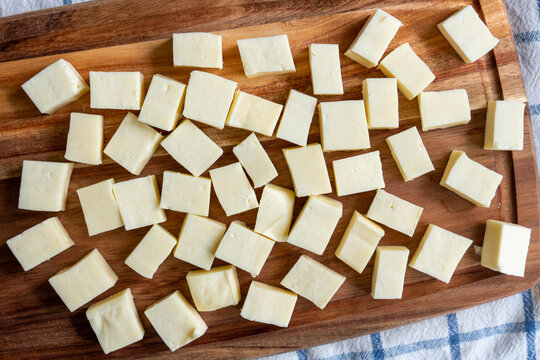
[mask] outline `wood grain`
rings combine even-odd
[[[119,277],[118,283],[95,301],[130,286],[146,332],[144,340],[108,356],[138,358],[171,356],[168,350],[142,313],[148,305],[177,289],[190,298],[185,276],[193,267],[170,256],[151,280],[144,279],[127,267],[123,261],[149,228],[126,231],[120,229],[88,238],[75,189],[113,177],[120,182],[134,177],[107,158],[102,166],[76,165],[70,183],[66,211],[56,214],[18,210],[17,203],[22,159],[63,160],[70,112],[75,111],[104,114],[106,143],[126,112],[90,110],[88,95],[51,115],[41,115],[19,87],[25,80],[60,57],[70,61],[87,80],[89,70],[138,70],[144,73],[147,87],[154,72],[186,82],[192,69],[173,69],[170,32],[183,30],[210,30],[223,34],[224,70],[213,72],[239,82],[240,89],[284,104],[290,87],[311,94],[307,47],[311,43],[338,43],[343,53],[375,6],[381,6],[405,23],[387,51],[407,41],[438,77],[428,90],[466,88],[471,104],[473,117],[469,125],[421,133],[436,170],[412,182],[404,183],[385,143],[386,137],[412,126],[420,126],[417,100],[409,101],[400,95],[400,130],[370,131],[372,149],[381,151],[386,190],[424,207],[424,213],[412,239],[389,229],[381,244],[404,245],[414,252],[428,224],[434,223],[482,244],[485,220],[492,218],[515,222],[534,228],[525,278],[509,277],[481,267],[472,247],[467,251],[449,286],[409,267],[403,300],[375,301],[370,296],[372,261],[360,275],[333,256],[354,209],[365,213],[375,193],[371,192],[337,198],[345,204],[343,216],[324,255],[314,257],[348,278],[326,309],[320,310],[304,299],[299,299],[289,328],[282,329],[241,319],[239,306],[201,314],[210,327],[206,335],[178,351],[176,355],[203,359],[251,357],[291,350],[363,334],[468,307],[524,290],[535,284],[540,273],[538,186],[529,113],[525,125],[525,150],[520,152],[491,152],[482,150],[486,101],[505,98],[526,101],[520,70],[502,0],[473,3],[501,42],[494,51],[473,64],[464,64],[435,26],[470,1],[416,1],[350,2],[234,2],[229,8],[219,1],[210,3],[166,1],[161,8],[144,1],[131,1],[125,12],[119,11],[126,1],[96,2],[0,20],[0,85],[0,212],[0,280],[5,290],[0,293],[0,357],[49,358],[104,357],[82,309],[70,314],[46,280],[52,275],[97,246]],[[472,158],[505,176],[490,209],[478,208],[438,185],[452,148],[463,150]],[[4,242],[37,222],[57,214],[77,245],[29,272],[24,273]],[[288,33],[297,70],[295,74],[245,79],[235,39]],[[276,286],[301,254],[306,252],[287,244],[277,244],[257,280]],[[361,81],[367,77],[383,77],[379,70],[368,70],[341,55],[345,96],[319,96],[320,101],[361,98]],[[200,125],[201,129],[226,151],[213,168],[236,162],[231,149],[250,133],[229,127],[222,131]],[[291,179],[280,149],[292,145],[275,138],[259,137],[280,173],[273,183],[292,188]],[[160,183],[163,170],[186,171],[160,148],[141,175],[156,174]],[[257,210],[227,218],[212,193],[210,217],[228,223],[238,219],[253,227]],[[165,228],[177,235],[184,215],[168,210]],[[365,152],[326,152],[326,161],[332,178],[331,161]],[[239,270],[242,297],[246,293],[252,277]],[[315,120],[310,132],[309,142],[320,142],[318,124]],[[220,15],[201,17],[205,5]],[[295,217],[305,202],[305,198],[296,200]],[[82,26],[94,23],[93,33]],[[113,25],[119,37],[109,36]],[[121,43],[127,44],[106,48],[102,46]],[[21,29],[11,31],[17,23]],[[156,40],[132,43],[144,39]]]

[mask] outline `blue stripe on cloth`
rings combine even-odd
[[[370,335],[371,343],[372,344],[373,356],[375,360],[380,360],[384,359],[384,350],[382,346],[382,339],[381,341],[380,333],[375,333]]]
[[[535,104],[537,105],[529,105],[529,110],[531,115],[540,115],[540,104]]]
[[[63,5],[70,5],[72,4],[72,0],[63,0]]]
[[[525,328],[527,344],[527,359],[532,360],[536,360],[535,337],[535,328],[534,309],[531,290],[529,290],[521,293],[522,296],[525,318],[524,326]]]
[[[519,333],[525,330],[523,322],[516,322],[514,323],[508,323],[500,325],[472,331],[465,333],[460,333],[460,340],[462,343],[465,342],[475,341],[495,335],[509,333]]]
[[[537,0],[538,14],[540,18],[540,0]]]
[[[457,317],[455,313],[451,313],[446,316],[447,320],[449,335],[449,341],[450,349],[452,360],[461,360],[460,345],[460,338],[458,326]]]
[[[353,352],[345,353],[325,358],[321,359],[322,360],[373,360],[373,353],[370,351],[363,351],[361,352]]]
[[[525,32],[514,34],[514,37],[516,44],[538,42],[540,41],[540,31],[537,30],[533,31]]]
[[[296,351],[296,354],[298,358],[298,360],[307,360],[307,354],[305,349],[300,350]]]
[[[392,358],[395,357],[400,356],[404,354],[425,350],[439,349],[448,345],[448,338],[439,338],[421,341],[409,344],[399,345],[389,348],[384,350],[385,356]]]

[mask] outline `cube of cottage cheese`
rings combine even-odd
[[[282,110],[283,106],[257,96],[237,90],[235,95],[226,123],[229,126],[252,131],[268,136],[272,136]]]
[[[400,246],[377,246],[372,279],[372,289],[371,294],[374,299],[398,299],[402,298],[403,289],[409,251],[406,247]]]
[[[222,36],[216,34],[200,32],[194,32],[190,33],[179,33],[173,34],[173,63],[175,67],[190,67],[213,68],[223,69],[222,44]]]
[[[90,107],[97,109],[140,110],[144,96],[144,77],[142,73],[138,72],[109,72],[89,71],[90,81]]]
[[[294,191],[275,185],[269,183],[264,187],[256,219],[255,230],[258,233],[268,237],[273,240],[281,242],[287,241],[290,225],[292,220],[295,198]]]
[[[186,174],[170,171],[164,171],[163,177],[160,208],[206,216],[208,216],[210,203],[211,179],[202,177],[196,177]]]
[[[524,114],[525,104],[517,101],[488,101],[485,134],[484,149],[491,150],[511,150],[515,151],[523,149],[523,142]]]
[[[470,108],[467,93],[465,89],[450,90],[435,92],[423,92],[418,95],[418,100],[423,131],[445,128],[458,125],[467,124],[471,119]]]
[[[252,180],[255,188],[263,186],[278,176],[278,174],[271,160],[258,139],[255,133],[252,133],[240,143],[232,148],[233,152],[240,162]]]
[[[188,272],[186,278],[193,300],[198,311],[214,311],[225,307],[237,305],[241,297],[240,288],[235,267],[231,265],[227,265],[214,268],[210,270],[197,270]]]
[[[337,160],[333,161],[333,166],[335,182],[338,196],[343,196],[363,192],[370,191],[385,187],[379,150],[363,154]]]
[[[435,170],[428,153],[423,143],[419,133],[416,127],[411,127],[411,128],[386,138],[386,141],[391,151],[391,153],[405,181],[409,181],[427,173]]]
[[[214,190],[221,205],[227,216],[233,215],[253,209],[259,206],[256,195],[244,172],[240,163],[236,163],[210,170],[210,174]]]
[[[65,154],[66,160],[94,165],[98,165],[102,163],[103,135],[103,116],[97,115],[78,113],[70,113],[70,121]]]
[[[326,102],[319,103],[319,117],[323,151],[357,150],[369,148],[370,144],[367,121],[363,100],[344,100],[346,101]]]
[[[282,115],[276,135],[277,138],[286,140],[300,146],[306,146],[310,127],[316,107],[317,99],[313,97],[304,94],[295,90],[291,89],[288,96]]]
[[[245,74],[248,77],[252,77],[270,74],[274,75],[294,72],[296,71],[287,35],[279,35],[275,36],[237,40],[239,50]]]
[[[322,149],[320,144],[310,144],[304,147],[287,148],[282,150],[291,175],[295,191],[297,197],[330,193],[332,189]]]
[[[366,112],[367,121],[369,129],[390,129],[399,127],[399,120],[397,82],[396,78],[369,78],[362,81],[362,91]]]
[[[343,95],[343,89],[339,53],[339,48],[338,44],[311,44],[309,47],[310,55],[309,59],[311,72],[311,76],[314,95]]]
[[[297,295],[290,291],[277,287],[261,283],[256,281],[252,281],[250,286],[244,303],[240,315],[247,320],[259,322],[283,327],[287,327],[290,321],[297,299]]]

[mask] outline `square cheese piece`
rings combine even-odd
[[[409,202],[387,192],[379,188],[371,204],[367,214],[367,217],[401,233],[412,237],[417,225],[423,211],[423,208]]]
[[[125,117],[105,148],[104,153],[131,173],[135,175],[139,175],[154,153],[162,140],[163,136],[151,127],[138,121],[136,116],[129,112]]]
[[[82,77],[70,63],[64,59],[60,59],[42,70],[22,85],[23,89],[41,113],[47,114],[51,114],[60,108],[76,100],[89,91],[89,87]]]
[[[345,53],[346,56],[368,68],[372,68],[378,64],[383,54],[401,26],[403,24],[397,19],[381,9],[377,9],[368,19],[349,48]]]
[[[199,176],[203,173],[223,154],[223,150],[202,131],[190,121],[186,119],[170,134],[161,142],[161,146],[182,166],[195,176]]]
[[[57,217],[52,217],[26,230],[20,234],[6,241],[6,243],[25,271],[29,270],[57,255],[72,246],[74,243],[60,221]]]
[[[462,258],[466,251],[472,245],[472,240],[443,229],[435,225],[430,224],[409,264],[413,268],[448,284],[459,262]]]
[[[368,126],[369,129],[391,129],[399,127],[397,80],[394,78],[373,78],[362,81],[362,91]]]
[[[90,83],[90,107],[97,109],[140,110],[143,101],[145,89],[144,82],[144,77],[142,73],[138,72],[107,72],[89,71]]]
[[[503,176],[472,160],[463,152],[455,149],[451,154],[442,178],[439,184],[476,205],[482,207],[489,207],[494,196],[502,180]]]
[[[263,236],[256,233],[239,222],[235,221],[230,224],[217,249],[215,256],[219,259],[227,262],[249,273],[254,277],[259,274],[273,247],[275,242]]]
[[[256,195],[244,172],[240,162],[210,170],[210,174],[212,181],[214,190],[221,205],[227,216],[231,216],[240,213],[259,207]]]
[[[152,227],[129,255],[125,261],[126,264],[136,272],[145,278],[152,279],[159,266],[162,264],[173,249],[177,242],[175,237],[162,227],[159,225],[153,225]]]
[[[210,270],[215,257],[215,253],[222,238],[226,230],[225,224],[208,218],[195,215],[188,213],[185,218],[180,231],[178,243],[174,252],[174,256],[179,259],[206,270]]]
[[[385,233],[381,227],[356,211],[355,210],[347,228],[335,253],[336,257],[361,274],[373,255],[378,244]]]
[[[237,83],[213,74],[199,71],[192,71],[186,91],[183,113],[183,117],[193,120],[221,129],[224,128],[225,122],[235,94]]]
[[[109,179],[95,184],[78,189],[77,192],[81,205],[89,236],[91,236],[118,228],[124,225],[113,191],[114,179]]]
[[[438,25],[438,28],[454,49],[466,63],[474,62],[492,50],[497,44],[499,40],[493,36],[488,28],[482,21],[472,6],[469,5],[457,12]]]
[[[49,282],[61,299],[71,312],[76,310],[93,299],[114,286],[118,278],[98,250],[94,249],[76,263],[62,270],[50,278]]]
[[[274,325],[282,327],[287,327],[290,321],[297,299],[297,295],[290,291],[277,287],[269,285],[256,281],[252,281],[240,314],[244,318],[248,320]]]
[[[397,79],[397,84],[399,89],[408,100],[411,100],[423,91],[435,78],[435,76],[424,62],[416,54],[408,43],[404,43],[395,49],[384,58],[379,64],[378,68],[388,77]]]
[[[64,156],[67,160],[94,165],[98,165],[102,163],[103,135],[103,116],[97,115],[78,113],[70,113],[70,121],[65,154]]]
[[[144,335],[144,329],[142,325],[135,306],[130,288],[128,288],[113,295],[89,307],[85,313],[92,327],[105,354],[112,352],[134,343],[142,339]]]
[[[244,168],[252,180],[255,188],[258,188],[265,185],[275,178],[278,174],[271,160],[258,139],[254,132],[240,143],[232,148],[233,152]]]
[[[504,274],[523,277],[524,275],[528,250],[531,234],[531,229],[515,224],[494,220],[488,220],[486,224],[486,229],[481,254],[481,265]]]
[[[166,131],[170,131],[175,128],[179,120],[184,100],[186,85],[173,79],[155,73],[153,77],[139,114],[138,120],[142,122]]]
[[[230,265],[213,268],[209,271],[205,270],[197,270],[188,272],[186,278],[193,300],[198,311],[214,311],[225,307],[237,305],[241,297],[240,288],[235,267]]]
[[[369,191],[385,187],[379,150],[373,152],[337,160],[333,161],[333,167],[336,186],[338,196],[342,196]]]
[[[276,137],[293,143],[300,146],[306,146],[309,133],[309,129],[313,118],[317,102],[316,98],[309,96],[295,90],[291,89],[289,93],[277,132]]]
[[[279,35],[275,36],[247,39],[237,40],[239,50],[245,74],[248,77],[253,77],[271,74],[275,75],[294,72],[296,71],[287,35]]]
[[[255,231],[276,241],[283,242],[287,241],[290,225],[292,220],[295,198],[294,191],[272,184],[268,184],[264,187],[256,219],[255,227]]]
[[[332,192],[332,189],[322,149],[320,144],[311,144],[304,147],[299,147],[283,149],[284,156],[290,172],[294,186],[295,192],[297,197],[302,197],[312,195],[326,194]]]
[[[523,140],[524,116],[525,104],[517,101],[488,101],[486,124],[484,145],[484,149],[489,150],[523,150]]]
[[[204,216],[208,216],[210,203],[211,179],[202,177],[196,177],[189,175],[171,171],[164,171],[163,177],[160,208],[188,213],[191,213]]]
[[[391,151],[391,153],[398,167],[401,174],[405,181],[410,181],[431,171],[435,170],[428,153],[423,143],[419,133],[416,127],[413,127],[394,135],[387,137],[386,141]]]
[[[65,210],[68,188],[73,167],[73,163],[68,163],[41,161],[23,160],[22,172],[18,205],[19,209],[39,211],[54,211],[56,212]]]
[[[338,44],[311,44],[309,47],[310,54],[309,58],[313,91],[313,95],[343,95],[343,87],[341,73],[339,53],[339,48]]]
[[[343,209],[342,203],[322,195],[310,196],[297,218],[289,234],[287,242],[320,255],[324,252],[337,225],[342,215]]]
[[[377,246],[372,279],[372,289],[371,294],[374,299],[401,299],[402,295],[409,251],[406,247],[400,246]]]
[[[155,175],[148,176],[134,179],[114,184],[113,190],[126,230],[129,230],[163,222],[167,219],[164,210],[159,207],[160,199],[159,192]]]
[[[334,295],[344,282],[346,278],[342,275],[311,258],[306,255],[301,255],[298,260],[281,282],[281,285],[312,302],[321,309],[324,309]]]
[[[282,110],[283,106],[265,99],[238,90],[235,94],[234,98],[226,123],[229,126],[257,132],[267,136],[272,136]]]
[[[213,68],[223,69],[222,44],[222,36],[210,33],[196,32],[191,33],[181,33],[173,34],[173,63],[175,67],[190,67]]]
[[[325,102],[319,103],[319,117],[323,151],[357,150],[370,148],[370,142],[366,115],[363,100],[345,100],[347,101]]]
[[[145,314],[156,331],[171,351],[175,351],[185,345],[204,335],[208,327],[202,318],[188,301],[181,294],[178,290],[168,296],[153,304],[145,310]]]
[[[458,125],[467,124],[471,119],[470,108],[466,90],[462,89],[451,90],[435,92],[423,92],[418,95],[418,100],[423,131],[445,128]]]

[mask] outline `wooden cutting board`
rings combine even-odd
[[[0,19],[0,191],[0,357],[43,358],[104,357],[85,315],[85,308],[69,313],[46,279],[97,247],[120,278],[116,285],[93,302],[130,286],[146,332],[143,340],[108,356],[129,358],[164,357],[172,355],[142,313],[152,303],[178,289],[191,300],[184,275],[195,267],[169,256],[152,280],[143,279],[124,264],[125,258],[149,228],[126,231],[120,229],[89,238],[75,189],[113,177],[118,181],[133,179],[132,175],[106,157],[102,166],[75,165],[69,188],[67,210],[58,214],[17,210],[22,159],[63,161],[69,114],[74,110],[105,115],[105,143],[109,140],[126,112],[90,110],[88,95],[50,115],[40,115],[19,85],[59,57],[70,61],[87,80],[89,70],[121,71],[134,69],[144,73],[147,87],[154,72],[187,82],[191,69],[173,69],[170,33],[184,31],[212,31],[223,34],[224,70],[213,72],[239,82],[240,89],[284,104],[290,87],[311,94],[307,47],[311,43],[338,43],[343,54],[371,12],[380,6],[405,23],[388,49],[407,41],[438,77],[427,90],[466,88],[473,112],[469,125],[421,133],[436,170],[405,184],[384,140],[387,136],[420,124],[417,100],[408,101],[400,94],[400,130],[370,131],[372,149],[381,151],[386,190],[425,208],[413,238],[387,229],[381,245],[406,245],[413,253],[430,222],[471,239],[481,246],[486,219],[516,222],[533,229],[524,279],[503,275],[482,267],[471,246],[448,285],[408,267],[403,300],[374,300],[369,296],[373,263],[360,275],[333,256],[354,209],[366,213],[375,192],[336,198],[345,204],[343,216],[323,256],[309,255],[348,277],[326,309],[321,310],[300,297],[288,329],[246,321],[239,316],[241,305],[201,314],[210,327],[206,334],[174,355],[205,359],[254,357],[326,343],[462,309],[528,289],[537,282],[540,272],[538,179],[528,110],[525,125],[525,149],[520,152],[495,152],[482,150],[487,101],[501,99],[526,101],[520,69],[503,0],[472,2],[495,36],[501,39],[495,50],[473,64],[465,64],[437,29],[435,25],[472,1],[380,1],[301,2],[195,1],[164,1],[160,5],[144,0],[119,0],[106,2],[100,1]],[[505,176],[489,210],[477,207],[438,185],[452,148],[463,150],[472,158]],[[28,272],[24,272],[4,242],[33,225],[54,215],[58,215],[77,245]],[[246,79],[236,45],[236,39],[288,33],[297,70],[295,74]],[[276,286],[304,251],[288,244],[277,244],[257,280]],[[369,70],[341,55],[345,96],[319,96],[320,101],[361,98],[361,81],[368,77],[383,77],[379,70]],[[219,167],[236,161],[230,149],[250,133],[227,127],[223,132],[203,125],[201,129],[226,151],[213,167]],[[274,138],[259,137],[280,174],[272,183],[293,188],[281,149],[292,145]],[[186,171],[160,148],[140,175],[156,174],[160,183],[163,170]],[[227,218],[212,194],[210,217],[226,223],[239,219],[253,227],[257,210]],[[185,215],[168,210],[164,227],[176,235]],[[331,161],[363,152],[334,152],[324,154],[332,177]],[[242,296],[246,293],[252,277],[239,270]],[[318,124],[315,119],[310,132],[309,142],[320,142]],[[307,199],[301,197],[295,204],[295,217]]]

